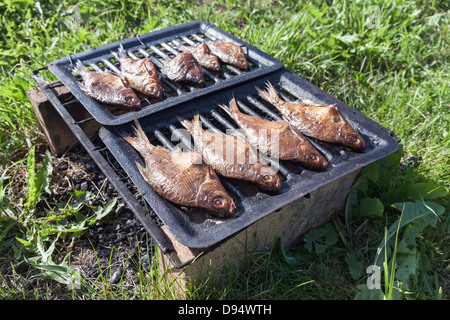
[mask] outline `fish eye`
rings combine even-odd
[[[359,142],[359,138],[355,136],[351,136],[350,139],[350,140],[352,143],[356,143]]]
[[[215,208],[223,208],[225,206],[226,202],[224,198],[220,196],[216,196],[218,197],[213,198],[212,203]]]
[[[271,182],[273,180],[272,177],[273,176],[268,175],[264,175],[263,177],[263,181],[266,182]]]
[[[127,97],[125,97],[125,102],[128,103],[132,103],[134,99],[132,98],[134,97],[129,96]]]
[[[319,157],[315,154],[311,154],[310,157],[311,160],[314,161],[314,162],[319,160]]]

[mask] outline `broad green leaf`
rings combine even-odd
[[[445,197],[448,193],[447,189],[441,185],[429,183],[414,183],[403,186],[396,190],[382,193],[380,196],[380,198],[385,205],[390,205],[396,202],[409,201],[419,200],[423,198],[425,200],[430,200]]]
[[[381,217],[384,211],[384,206],[382,202],[377,198],[373,198],[365,197],[367,198],[362,198],[359,205],[358,216],[354,218],[363,218],[371,216],[376,216]]]
[[[290,252],[288,248],[286,248],[282,243],[281,246],[281,251],[285,261],[289,264],[293,265],[299,262],[295,255]]]
[[[350,274],[354,280],[356,280],[360,278],[363,273],[364,263],[365,262],[361,260],[361,256],[349,250],[346,255],[345,258],[349,268]]]
[[[427,183],[416,183],[411,185],[408,185],[407,190],[407,196],[412,199],[418,200],[422,198],[426,200],[430,200],[447,196],[447,190],[444,186],[435,184]]]
[[[408,281],[409,277],[416,274],[417,272],[417,263],[418,259],[415,254],[403,254],[399,253],[397,256],[396,261],[397,269],[395,273],[395,278],[400,281],[400,282],[405,283]]]
[[[366,284],[361,284],[357,286],[357,288],[358,292],[356,294],[354,299],[357,300],[385,300],[384,292],[380,289],[369,289]]]
[[[305,235],[305,239],[306,243],[305,246],[310,252],[314,252],[318,254],[325,252],[327,249],[337,243],[339,239],[338,235],[332,224],[328,222],[322,226],[311,230]]]
[[[438,217],[445,212],[445,208],[436,203],[428,201],[417,201],[413,202],[394,203],[392,207],[403,212],[403,215],[399,226],[400,218],[395,221],[391,226],[388,231],[386,243],[384,239],[379,246],[378,249],[374,264],[379,265],[383,262],[384,252],[391,239],[395,236],[398,228],[402,229],[405,225],[414,224],[420,224],[422,230],[427,225],[435,226],[438,220]]]
[[[89,224],[92,224],[106,216],[111,212],[116,204],[117,200],[117,198],[115,198],[109,202],[104,208],[100,206],[96,207],[93,208],[94,214],[89,220],[90,220]]]
[[[360,37],[357,33],[352,33],[354,34],[344,34],[346,35],[339,34],[334,36],[335,38],[344,43],[348,45],[352,44],[352,43],[357,41],[361,38]]]

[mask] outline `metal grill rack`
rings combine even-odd
[[[329,95],[311,95],[311,84],[283,68],[272,74],[220,92],[188,102],[173,109],[161,111],[138,120],[152,143],[173,149],[181,143],[188,147],[183,150],[195,149],[190,136],[182,132],[181,119],[191,120],[197,112],[205,129],[225,133],[236,132],[238,127],[225,112],[218,107],[219,103],[227,105],[232,97],[236,98],[242,111],[256,116],[278,120],[282,118],[275,109],[257,93],[255,87],[264,88],[266,81],[270,81],[275,86],[282,97],[290,102],[301,95],[318,103],[327,104],[337,103],[339,109],[349,122],[364,138],[367,146],[365,151],[361,153],[351,151],[342,147],[312,139],[308,139],[329,161],[328,171],[320,172],[308,169],[296,163],[267,158],[277,170],[282,181],[282,189],[278,192],[263,192],[250,183],[220,177],[224,186],[234,199],[238,209],[238,215],[231,220],[215,218],[198,209],[188,209],[177,206],[159,196],[144,180],[137,168],[136,162],[145,165],[141,157],[122,137],[134,135],[133,123],[111,127],[103,127],[99,132],[100,137],[153,209],[179,242],[191,248],[203,248],[225,239],[242,230],[267,215],[327,184],[390,154],[397,149],[398,145],[391,132],[385,129],[355,110]]]
[[[71,71],[78,60],[89,69],[98,71],[107,70],[117,74],[121,71],[115,55],[121,45],[130,57],[137,59],[145,57],[149,58],[161,72],[164,60],[174,58],[180,51],[177,47],[182,44],[196,45],[206,40],[221,41],[232,41],[242,47],[249,63],[249,71],[244,71],[222,63],[222,70],[218,73],[205,70],[205,87],[199,87],[178,83],[170,80],[161,74],[164,91],[164,97],[160,99],[151,98],[138,93],[143,107],[136,115],[141,117],[210,93],[271,72],[280,68],[282,63],[258,49],[209,23],[200,21],[167,28],[119,41],[65,57],[54,61],[49,64],[49,69],[74,95],[86,108],[99,123],[105,125],[116,125],[132,121],[132,113],[122,108],[113,108],[100,103],[87,96],[78,86],[79,77]]]

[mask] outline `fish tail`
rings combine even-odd
[[[179,122],[183,125],[183,127],[189,131],[191,131],[193,128],[193,122],[192,122],[188,120],[179,118]]]
[[[232,117],[232,114],[230,108],[224,105],[220,104],[218,106],[228,114],[228,115]]]
[[[136,137],[134,137],[128,136],[123,138],[134,147],[139,153],[144,154],[147,152],[148,148],[152,146],[152,145],[149,140],[135,116],[134,117],[135,127],[134,129]]]
[[[117,59],[121,59],[119,58],[124,57],[128,54],[127,53],[122,44],[121,43],[117,51],[111,51],[111,52],[114,56]]]
[[[267,82],[267,90],[265,91],[262,90],[257,87],[256,86],[256,90],[260,93],[262,97],[271,103],[274,104],[278,103],[280,100],[280,99],[275,89],[271,83],[269,82]]]
[[[72,69],[73,72],[77,74],[79,74],[84,70],[87,68],[82,64],[83,63],[79,60],[78,59],[75,65]]]
[[[198,129],[201,129],[201,126],[199,114],[198,113],[194,116],[193,121],[193,126]]]
[[[235,114],[240,113],[239,109],[238,108],[237,103],[234,97],[230,102],[229,104],[231,112]]]
[[[219,107],[223,109],[230,117],[234,119],[237,114],[240,113],[239,108],[238,110],[237,104],[235,98],[231,98],[230,102],[228,107],[224,105],[219,105]]]

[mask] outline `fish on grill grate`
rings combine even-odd
[[[272,121],[265,119],[259,118],[243,113],[239,110],[235,99],[230,100],[229,107],[219,105],[235,122],[243,132],[249,143],[262,152],[268,155],[284,160],[299,162],[306,167],[317,170],[326,170],[328,166],[328,162],[322,154],[300,133],[295,132],[291,127],[289,123],[285,121]]]
[[[209,70],[217,72],[221,70],[220,62],[218,57],[212,54],[208,46],[204,43],[197,46],[182,45],[179,49],[183,51],[187,51],[191,52],[200,65],[205,68]]]
[[[135,59],[128,57],[122,45],[121,45],[117,53],[114,54],[119,62],[121,74],[127,79],[131,87],[132,88],[150,97],[161,98],[163,95],[163,90],[159,74],[156,67],[149,59],[145,57],[141,59]]]
[[[219,41],[214,41],[208,40],[206,43],[212,54],[216,55],[219,59],[223,62],[244,70],[248,70],[248,62],[246,57],[241,47],[233,42]]]
[[[261,189],[267,191],[277,191],[282,188],[280,179],[274,170],[262,159],[257,154],[247,142],[237,137],[221,133],[215,133],[203,129],[199,120],[199,116],[197,114],[192,121],[184,120],[181,121],[182,125],[189,131],[194,141],[194,145],[216,172],[223,176],[234,179],[239,179],[249,181],[255,184]]]
[[[78,60],[73,70],[73,72],[81,76],[82,81],[79,85],[80,89],[92,98],[100,102],[110,105],[126,107],[132,110],[136,110],[141,108],[141,104],[139,99],[131,87],[127,79],[123,75],[118,76],[108,71],[104,71],[102,72],[89,70]]]
[[[163,63],[163,73],[171,80],[177,82],[185,82],[200,86],[204,86],[204,73],[199,63],[192,54],[191,52],[187,51],[186,52],[182,52],[172,59],[166,59]]]
[[[363,151],[365,148],[365,141],[357,131],[352,128],[352,127],[338,109],[335,104],[331,105],[324,105],[315,103],[309,100],[286,102],[280,98],[271,83],[267,82],[267,91],[256,88],[263,98],[272,104],[281,114],[286,121],[289,122],[292,128],[306,136],[315,138],[319,140],[340,145],[355,151]]]
[[[194,151],[193,152],[173,151],[163,147],[152,145],[136,118],[135,119],[135,133],[136,137],[127,136],[123,138],[142,155],[146,166],[144,167],[136,163],[138,169],[147,183],[160,195],[166,199],[176,204],[181,206],[201,208],[208,212],[212,215],[221,218],[231,218],[236,215],[237,210],[234,202],[222,185],[217,175],[212,168],[203,161],[201,155]]]

